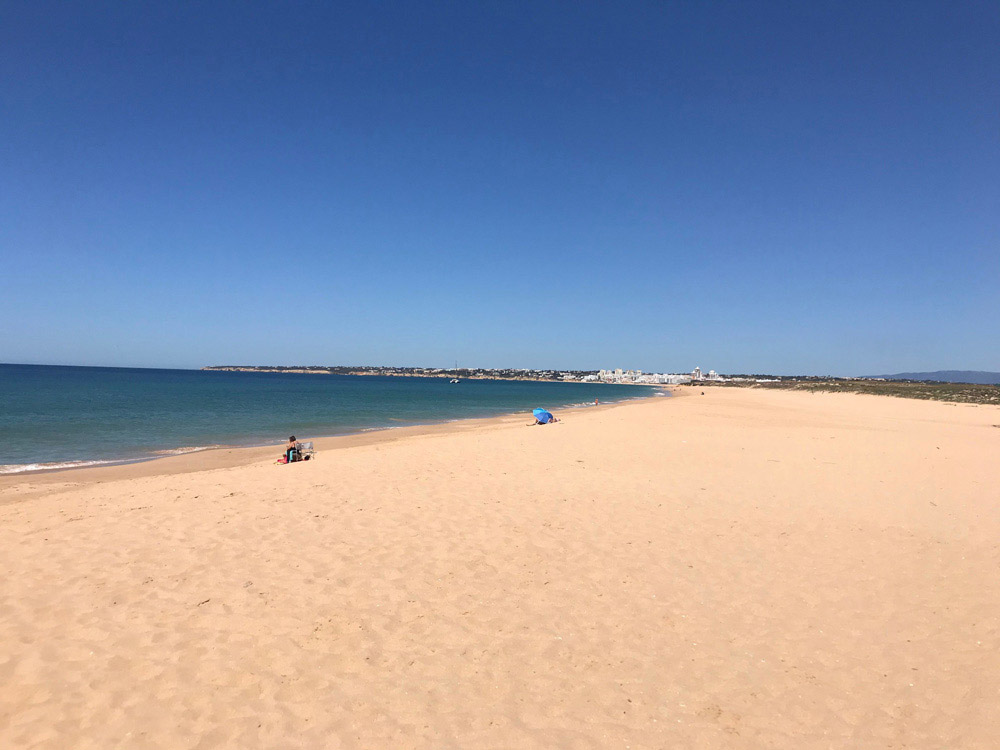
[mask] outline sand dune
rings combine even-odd
[[[847,748],[994,748],[1000,728],[1000,428],[1000,409],[836,394],[681,389],[682,397],[568,412],[560,424],[528,429],[524,419],[495,420],[354,440],[326,440],[316,462],[276,467],[271,450],[193,455],[143,465],[4,479],[0,491],[0,745],[5,748],[407,748]]]

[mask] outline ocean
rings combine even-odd
[[[555,410],[590,404],[598,397],[603,404],[654,394],[655,388],[639,386],[521,381],[467,380],[451,385],[447,379],[380,376],[356,376],[24,365],[0,365],[0,474],[143,460],[215,447],[278,444],[294,433],[300,440],[380,429],[523,412],[527,423],[535,406]]]

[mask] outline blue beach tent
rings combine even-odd
[[[554,419],[553,415],[549,412],[545,410],[540,408],[533,409],[533,414],[536,420],[544,424],[550,422]]]

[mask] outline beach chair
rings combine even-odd
[[[307,457],[311,460],[315,460],[315,450],[312,441],[307,441],[303,442],[298,442],[297,446],[301,460],[305,460]]]

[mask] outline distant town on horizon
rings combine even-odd
[[[386,366],[334,366],[218,365],[203,367],[202,371],[260,372],[383,376],[513,380],[537,380],[567,382],[656,385],[685,384],[693,382],[725,383],[730,382],[824,381],[889,380],[990,385],[1000,385],[1000,372],[957,370],[947,370],[866,376],[779,375],[758,373],[720,374],[713,370],[704,371],[698,366],[688,373],[649,373],[639,370],[617,368],[595,370],[511,368],[441,368]]]

